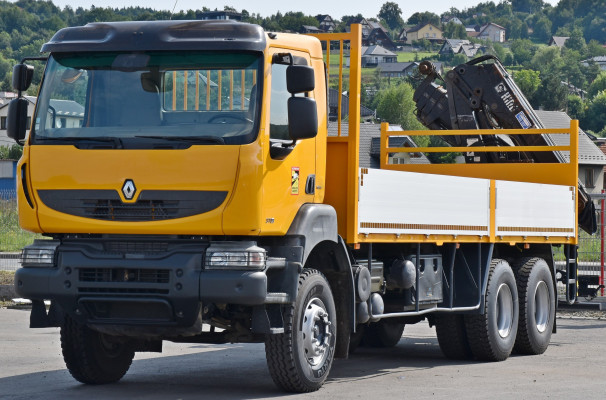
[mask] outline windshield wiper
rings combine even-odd
[[[225,140],[221,137],[213,136],[168,136],[142,135],[138,135],[134,137],[136,138],[159,139],[161,140],[174,141],[198,142],[207,143],[225,144]]]
[[[104,142],[109,142],[113,143],[115,148],[119,149],[123,149],[123,143],[121,139],[117,137],[35,137],[35,141],[39,141],[44,142],[44,141],[65,142],[75,144],[79,142],[85,141]]]

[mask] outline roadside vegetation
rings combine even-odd
[[[23,247],[33,242],[34,238],[39,237],[39,235],[28,232],[21,229],[18,222],[18,216],[16,202],[15,200],[0,200],[0,252],[20,252]]]
[[[14,272],[12,271],[0,271],[0,285],[12,285],[14,282]]]

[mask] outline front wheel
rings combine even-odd
[[[299,286],[297,298],[294,305],[287,308],[284,313],[284,333],[275,335],[267,335],[265,343],[266,357],[269,370],[273,380],[281,388],[290,392],[310,392],[318,390],[323,384],[327,377],[333,362],[336,338],[336,312],[332,292],[326,279],[318,270],[306,269],[299,275]]]
[[[126,339],[103,334],[89,328],[85,325],[81,324],[67,316],[60,331],[61,345],[64,360],[71,375],[80,382],[87,384],[103,384],[116,382],[126,374],[133,360],[135,352],[130,342]]]

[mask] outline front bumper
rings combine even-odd
[[[57,249],[58,255],[54,266],[45,268],[35,267],[20,268],[15,275],[16,292],[22,297],[34,300],[52,300],[61,306],[62,311],[83,322],[99,324],[182,326],[192,326],[199,316],[201,304],[216,303],[252,306],[275,302],[275,293],[268,293],[268,279],[265,271],[216,270],[202,270],[204,249],[197,246],[184,247],[155,254],[112,254],[94,251],[94,247],[67,245],[63,244]]]

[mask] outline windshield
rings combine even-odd
[[[189,146],[193,144],[243,144],[252,142],[256,138],[258,91],[257,81],[262,57],[259,53],[195,52],[178,52],[102,53],[54,54],[49,58],[36,110],[33,138],[33,144],[60,144],[71,143],[84,147],[109,146],[113,148],[160,148],[169,142]]]

